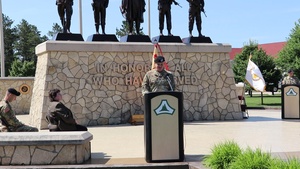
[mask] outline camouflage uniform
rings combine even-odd
[[[142,92],[143,96],[145,93],[151,92],[170,91],[175,90],[175,86],[174,77],[172,73],[168,71],[164,70],[160,72],[159,73],[156,69],[148,71],[144,77],[142,84]],[[170,80],[170,84],[169,85],[168,79]],[[171,87],[172,85],[172,89]]]
[[[2,100],[0,103],[0,115],[3,127],[4,126],[6,126],[7,131],[12,132],[37,132],[38,130],[37,128],[29,126],[26,125],[21,122],[16,118],[15,113],[12,109],[11,106],[8,101]]]
[[[298,84],[299,86],[300,82],[299,79],[295,76],[289,77],[291,76],[287,76],[283,79],[282,83],[283,85],[288,84]]]

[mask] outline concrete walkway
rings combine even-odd
[[[285,159],[292,157],[300,158],[300,120],[296,119],[290,120],[281,120],[281,110],[268,109],[266,110],[248,110],[250,118],[236,121],[212,121],[190,122],[186,122],[184,126],[184,143],[185,161],[192,163],[200,168],[204,168],[201,163],[202,157],[211,153],[211,149],[216,144],[222,143],[227,140],[235,141],[237,143],[243,148],[249,147],[253,149],[259,148],[266,152],[271,152],[273,156],[276,156]],[[125,124],[123,125],[118,125],[91,127],[88,127],[89,132],[93,133],[93,139],[91,144],[92,148],[92,160],[88,163],[93,164],[118,165],[131,164],[146,164],[144,157],[145,156],[144,147],[144,125],[135,125]],[[18,118],[24,122],[28,121],[28,115],[19,115]],[[44,130],[41,132],[49,132]]]

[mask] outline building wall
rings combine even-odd
[[[16,101],[11,102],[11,105],[16,114],[29,114],[31,102],[33,85],[34,81],[34,77],[4,77],[0,78],[0,87],[1,85],[0,92],[0,97],[3,97],[0,99],[3,99],[5,95],[8,88],[14,88],[19,91],[20,91],[21,95],[18,97],[17,97]]]
[[[143,98],[141,92],[141,85],[143,77],[150,68],[153,54],[153,45],[149,43],[90,42],[78,42],[48,41],[41,44],[36,47],[36,52],[38,56],[38,61],[30,112],[31,120],[31,124],[41,128],[46,128],[47,124],[45,118],[49,101],[47,97],[47,93],[50,89],[58,88],[62,91],[63,95],[64,104],[72,110],[78,123],[89,126],[127,123],[132,114],[144,114],[144,108]],[[231,68],[228,54],[231,49],[231,45],[221,44],[198,44],[188,45],[175,43],[173,44],[161,44],[161,48],[168,63],[170,71],[174,72],[177,84],[177,90],[182,91],[184,96],[184,121],[213,120],[223,120],[242,119],[242,115],[237,97],[233,71]]]

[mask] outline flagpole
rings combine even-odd
[[[1,77],[5,77],[5,63],[4,48],[4,42],[3,27],[2,6],[2,0],[0,0],[0,15],[1,13],[0,20],[0,40],[1,46],[0,44],[1,58]]]
[[[151,35],[150,31],[151,33],[150,28],[151,30],[150,23],[151,23],[150,20],[150,0],[148,0],[148,35],[151,39]]]
[[[82,0],[79,0],[79,25],[80,33],[82,36],[83,31],[82,26]]]

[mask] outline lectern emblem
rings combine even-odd
[[[288,96],[296,96],[298,94],[292,89],[294,88],[290,88],[286,94]]]
[[[167,100],[162,100],[159,106],[154,110],[156,115],[167,114],[173,115],[173,114],[175,110],[175,109],[170,106]]]

